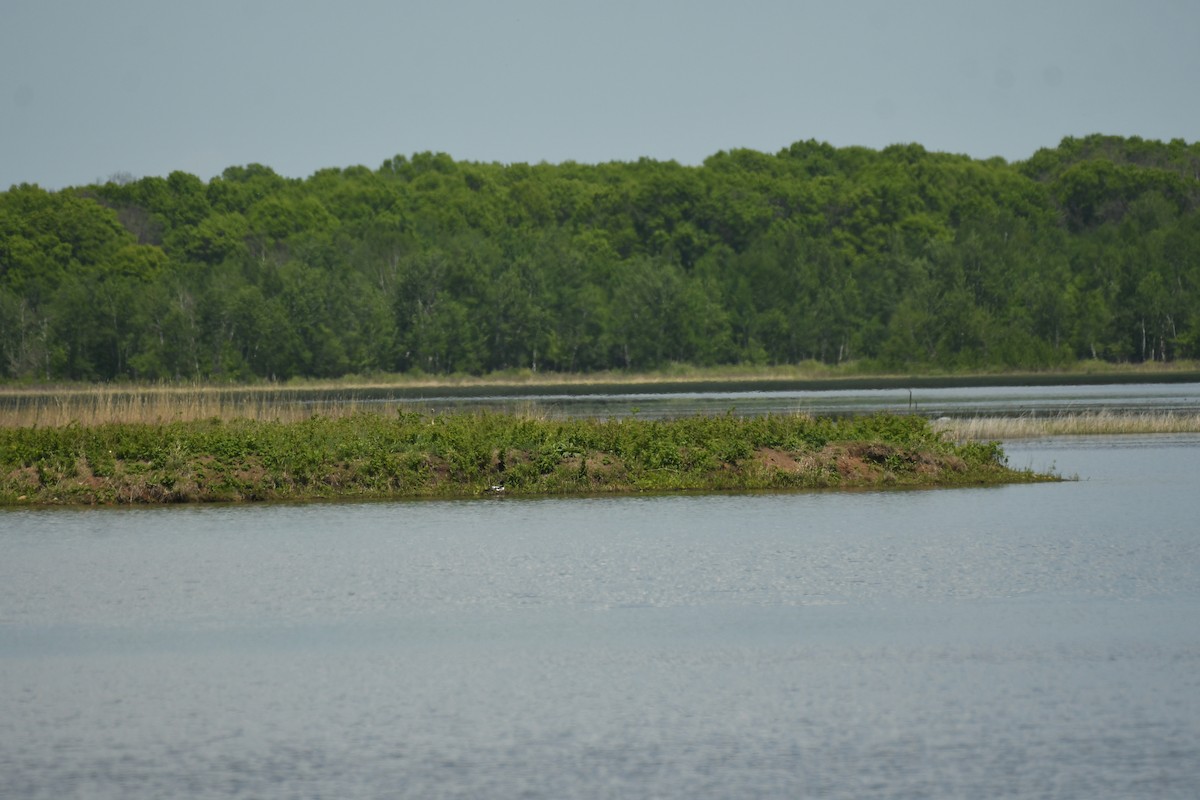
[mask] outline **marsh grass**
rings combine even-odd
[[[952,442],[920,417],[882,415],[834,420],[792,415],[743,418],[730,415],[689,417],[671,421],[635,419],[543,419],[496,413],[425,414],[400,412],[311,416],[299,421],[237,419],[226,421],[214,416],[194,421],[0,428],[0,504],[109,504],[387,497],[577,494],[901,486],[979,485],[1041,480],[1047,477],[1008,469],[998,443]]]
[[[876,382],[908,387],[916,383],[956,385],[956,381],[989,379],[1008,386],[1041,383],[1061,377],[1150,380],[1157,378],[1177,380],[1200,374],[1200,361],[1183,361],[1136,365],[1080,362],[1065,370],[1037,373],[979,373],[925,372],[918,376],[890,373],[869,362],[849,362],[835,366],[810,361],[785,366],[742,365],[710,367],[671,364],[656,372],[636,373],[613,371],[583,374],[534,372],[530,370],[511,370],[482,376],[398,374],[348,376],[330,381],[305,380],[253,385],[134,385],[0,386],[0,427],[52,426],[70,424],[145,423],[205,419],[238,419],[298,421],[314,414],[325,416],[343,416],[370,409],[371,405],[355,398],[365,394],[421,390],[486,391],[501,394],[508,390],[557,389],[568,391],[573,387],[703,386],[715,389],[722,385],[819,383],[824,388],[849,382],[866,385]]]
[[[101,384],[81,386],[0,386],[0,427],[54,426],[75,423],[87,426],[114,423],[149,423],[206,419],[277,421],[298,421],[315,414],[337,418],[370,409],[355,394],[391,390],[494,389],[497,394],[509,389],[532,387],[561,388],[621,385],[633,387],[668,383],[719,382],[814,379],[853,373],[814,363],[785,367],[736,367],[700,368],[676,364],[657,372],[634,374],[608,371],[587,374],[537,373],[527,370],[513,370],[484,376],[456,375],[425,376],[419,375],[348,376],[334,381],[296,380],[283,384],[228,386],[206,385],[172,385],[126,386]]]
[[[128,388],[99,385],[86,388],[42,389],[0,388],[0,428],[19,428],[132,424],[148,425],[205,420],[297,423],[312,417],[339,418],[370,412],[387,405],[363,400],[355,392],[383,388],[377,384],[315,384],[295,386],[274,385],[231,387],[203,386],[159,386]],[[1040,436],[1200,432],[1200,412],[1119,412],[1102,410],[1035,415],[958,418],[935,422],[935,427],[960,440],[1031,438]],[[535,402],[515,402],[515,416],[545,420],[549,414]],[[449,386],[445,383],[430,383],[430,388]]]
[[[36,390],[0,390],[0,427],[55,427],[75,424],[87,427],[111,424],[145,424],[216,419],[224,421],[242,420],[296,422],[313,416],[340,417],[360,413],[366,406],[354,397],[332,396],[314,399],[305,393],[280,387],[219,388],[215,387],[154,387],[128,389],[98,386],[86,389],[69,389],[51,392]]]
[[[1026,415],[1011,417],[982,417],[940,420],[934,423],[935,428],[960,441],[997,439],[1004,440],[1053,436],[1185,433],[1200,432],[1200,413],[1188,412],[1139,412],[1121,413],[1110,411],[1066,412],[1038,416]]]

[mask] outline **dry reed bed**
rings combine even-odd
[[[339,417],[356,414],[364,410],[364,404],[352,399],[301,400],[296,392],[280,389],[158,388],[131,391],[99,387],[86,390],[71,390],[52,394],[41,392],[0,392],[0,427],[59,427],[72,424],[88,427],[107,424],[153,424],[214,419],[295,422],[314,416]]]
[[[277,387],[155,387],[131,390],[100,386],[56,392],[0,389],[0,428],[60,427],[72,424],[87,427],[109,424],[156,424],[218,419],[223,421],[296,422],[316,416],[340,418],[382,408],[378,405],[346,397],[304,398],[311,391]],[[957,418],[935,422],[934,427],[963,442],[1043,437],[1047,436],[1200,432],[1200,412],[1119,412],[1103,410],[1078,412],[1073,411],[1041,416]],[[541,416],[529,408],[522,416]]]
[[[1090,412],[1064,412],[1046,416],[984,417],[939,420],[935,424],[936,428],[961,441],[1004,440],[1053,436],[1188,433],[1200,432],[1200,412],[1139,412],[1121,413],[1110,411]]]

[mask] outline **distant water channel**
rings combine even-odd
[[[1200,436],[1049,439],[1009,445],[1012,463],[1079,475],[1076,482],[970,490],[776,494],[0,512],[0,798],[733,798],[1196,798],[1200,779]]]
[[[691,387],[679,384],[662,387],[573,387],[570,392],[554,393],[545,390],[508,394],[476,396],[472,389],[449,393],[411,390],[401,393],[375,390],[358,397],[364,403],[434,411],[469,409],[536,412],[550,416],[624,417],[635,414],[645,417],[675,417],[698,414],[726,414],[807,413],[820,416],[883,412],[914,413],[935,417],[1043,415],[1083,411],[1200,411],[1200,382],[1137,384],[1092,384],[1023,386],[936,386],[927,381],[908,387],[901,381],[890,381],[887,386],[867,388],[862,386],[833,388],[834,382],[784,388],[749,384],[744,387]]]

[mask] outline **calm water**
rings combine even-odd
[[[933,387],[873,389],[714,391],[649,391],[638,393],[549,394],[477,397],[457,396],[397,397],[387,396],[368,398],[361,402],[434,410],[477,408],[497,410],[529,410],[548,415],[618,417],[634,414],[652,417],[669,417],[699,414],[721,414],[731,411],[747,415],[802,412],[819,416],[882,412],[919,413],[926,416],[1033,415],[1083,411],[1107,411],[1118,413],[1133,411],[1200,411],[1200,383],[1182,383],[1039,386]]]
[[[0,513],[0,798],[296,797],[303,798],[727,798],[1196,798],[1200,783],[1200,436],[1052,440],[1009,446],[1012,463],[1079,473],[1079,482],[975,490],[791,494]]]

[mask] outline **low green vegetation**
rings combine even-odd
[[[953,443],[920,417],[884,415],[836,420],[791,415],[758,417],[702,416],[671,420],[549,420],[502,414],[356,414],[335,418],[317,416],[298,422],[210,421],[0,429],[0,504],[108,504],[557,494],[976,485],[1046,480],[1050,477],[1008,469],[998,443]]]

